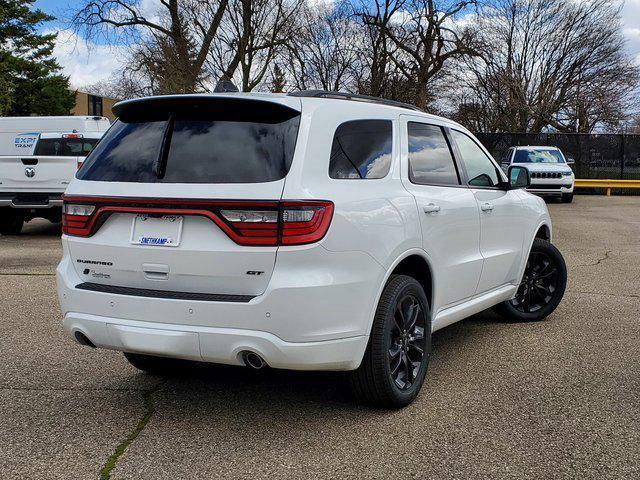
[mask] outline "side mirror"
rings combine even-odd
[[[569,165],[575,164],[575,162],[574,158],[570,157],[567,157],[566,159],[566,163]]]
[[[528,188],[531,184],[530,173],[526,167],[512,165],[508,170],[509,188],[511,189]]]

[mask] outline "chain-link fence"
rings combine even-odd
[[[573,168],[577,178],[586,179],[593,178],[626,179],[640,180],[640,135],[602,134],[569,134],[551,133],[533,134],[511,133],[481,133],[476,135],[498,162],[510,146],[542,145],[559,147],[567,158],[572,157],[575,161]]]

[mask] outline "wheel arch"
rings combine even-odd
[[[428,255],[424,250],[417,248],[413,248],[398,256],[386,271],[379,288],[369,316],[369,323],[366,330],[368,336],[370,334],[376,310],[380,301],[382,293],[392,274],[405,274],[414,277],[423,287],[429,303],[430,315],[430,321],[433,321],[434,307],[434,301],[437,285],[435,280],[433,264]],[[426,272],[423,270],[426,266]]]
[[[540,238],[549,241],[551,241],[551,231],[550,227],[546,223],[542,223],[538,228],[534,237],[535,238]],[[533,243],[533,239],[532,242],[530,243]]]
[[[521,267],[519,274],[517,278],[519,284],[522,279],[531,250],[536,237],[550,242],[552,241],[552,227],[550,221],[547,219],[542,219],[538,224],[535,230],[534,229],[535,234],[531,236],[527,244],[525,244],[526,250],[523,259]]]

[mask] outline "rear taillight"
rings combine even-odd
[[[230,227],[231,231],[225,230],[230,237],[237,243],[241,245],[299,245],[317,242],[324,237],[331,221],[333,210],[333,203],[325,201],[279,201],[275,210],[266,210],[258,209],[248,205],[241,209],[229,209],[221,208],[219,212],[226,225]]]
[[[207,217],[216,224],[237,244],[247,246],[303,245],[316,242],[323,238],[327,231],[331,222],[333,211],[333,203],[326,201],[233,201],[229,202],[221,201],[148,199],[127,199],[80,197],[65,196],[63,211],[63,233],[74,236],[91,236],[111,213],[128,213],[162,215],[191,215]]]
[[[63,233],[70,235],[81,236],[87,236],[89,230],[88,227],[93,217],[93,213],[95,212],[95,205],[85,204],[78,204],[70,203],[65,201],[62,208],[63,212],[62,221]]]
[[[79,170],[82,166],[83,164],[83,160],[78,160],[77,163],[77,170]]]
[[[323,238],[329,227],[332,218],[333,210],[333,203],[324,201],[310,202],[302,201],[298,202],[294,201],[286,201],[282,203],[281,226],[281,238],[280,240],[282,245],[298,245],[316,242]]]

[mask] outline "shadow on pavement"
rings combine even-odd
[[[171,404],[184,406],[195,402],[192,407],[199,410],[207,403],[212,410],[232,402],[232,408],[254,410],[258,404],[270,410],[273,405],[318,405],[322,408],[353,410],[379,410],[358,404],[349,391],[348,372],[309,372],[291,371],[266,368],[257,371],[250,368],[198,363],[188,373],[170,378],[158,394]],[[425,389],[439,388],[428,379],[437,370],[456,369],[456,352],[473,350],[482,337],[494,337],[505,322],[491,311],[486,311],[434,333],[430,369]],[[447,372],[439,371],[445,379]],[[206,401],[202,402],[202,397],[206,397]]]

